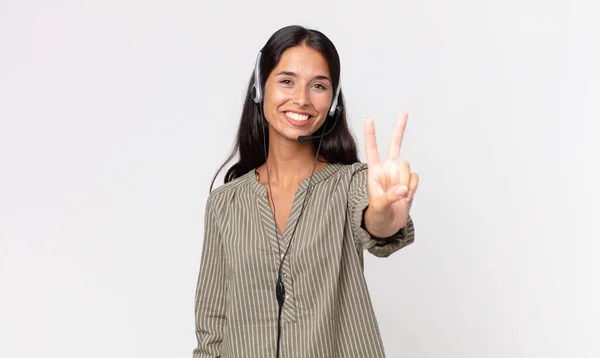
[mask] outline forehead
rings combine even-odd
[[[286,49],[281,56],[278,63],[271,73],[276,74],[282,71],[287,71],[296,73],[299,76],[308,76],[312,77],[318,75],[322,75],[330,77],[329,67],[323,55],[318,51],[306,45],[300,45]]]

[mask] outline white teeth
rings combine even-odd
[[[287,116],[292,119],[298,121],[304,121],[308,120],[309,116],[310,115],[303,115],[292,112],[285,112],[286,116]]]

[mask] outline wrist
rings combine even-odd
[[[396,232],[390,232],[389,228],[385,228],[385,225],[384,225],[374,218],[371,211],[369,211],[369,205],[363,211],[361,224],[361,228],[365,230],[372,236],[376,239],[384,240],[389,238],[393,236]]]

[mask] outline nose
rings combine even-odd
[[[309,94],[307,89],[303,88],[298,88],[295,92],[294,94],[293,103],[301,107],[305,107],[311,104]]]

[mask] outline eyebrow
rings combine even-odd
[[[296,75],[296,73],[288,71],[282,71],[278,73],[277,76],[283,75],[287,76],[291,76],[295,77]],[[314,77],[314,79],[319,80],[326,80],[330,82],[331,82],[330,78],[328,76],[322,75],[318,75]]]

